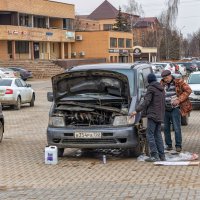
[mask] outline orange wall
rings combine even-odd
[[[7,52],[7,41],[0,41],[0,59],[5,60],[9,59],[9,56]]]
[[[75,18],[75,9],[73,4],[69,4],[63,3],[53,2],[46,0],[0,0],[0,10],[3,11],[15,11],[17,12],[30,14],[47,16],[65,18]]]
[[[84,50],[85,54],[84,58],[107,58],[109,61],[109,57],[112,56],[116,56],[120,54],[116,53],[109,53],[110,45],[110,37],[119,38],[132,39],[132,33],[119,32],[113,31],[96,31],[92,32],[76,32],[76,35],[81,35],[82,37],[82,41],[76,41],[72,46],[72,52],[76,52],[78,58],[80,52]],[[125,49],[127,48],[122,48]],[[131,49],[133,48],[128,48]]]

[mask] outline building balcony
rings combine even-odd
[[[0,25],[0,40],[7,40],[26,41],[40,41],[59,42],[74,42],[75,40],[75,33],[74,31],[70,31],[58,29],[48,29],[29,27],[18,26],[6,25]]]

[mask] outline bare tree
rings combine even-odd
[[[127,5],[123,5],[123,7],[122,7],[124,12],[129,14],[129,19],[131,27],[130,26],[131,30],[133,28],[133,24],[137,21],[137,17],[133,17],[135,16],[133,15],[144,16],[144,12],[141,4],[139,4],[134,0],[127,0]]]
[[[168,6],[166,14],[167,24],[169,27],[173,27],[176,21],[178,14],[178,6],[180,2],[180,0],[168,0]]]
[[[124,11],[129,14],[134,15],[144,16],[144,12],[141,4],[138,3],[134,0],[128,0],[127,3],[127,5],[124,5],[123,8]]]

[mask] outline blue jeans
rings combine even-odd
[[[157,154],[160,158],[164,156],[164,146],[162,137],[161,132],[161,124],[160,122],[156,122],[153,120],[149,118],[148,117],[147,128],[147,140],[149,145],[151,156],[157,156]]]
[[[171,124],[172,122],[175,134],[175,142],[176,142],[175,146],[178,147],[182,147],[182,141],[181,124],[181,116],[180,109],[178,108],[174,108],[171,112],[165,111],[164,125],[165,143],[170,147],[172,147],[171,130]]]

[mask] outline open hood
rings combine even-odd
[[[124,75],[120,73],[108,70],[84,70],[82,71],[73,71],[60,74],[56,75],[57,76],[52,77],[52,83],[53,95],[54,101],[59,101],[61,98],[66,97],[74,96],[78,94],[87,94],[85,93],[94,94],[106,94],[112,95],[118,97],[122,97],[126,99],[130,102],[130,95],[129,84],[127,76]]]

